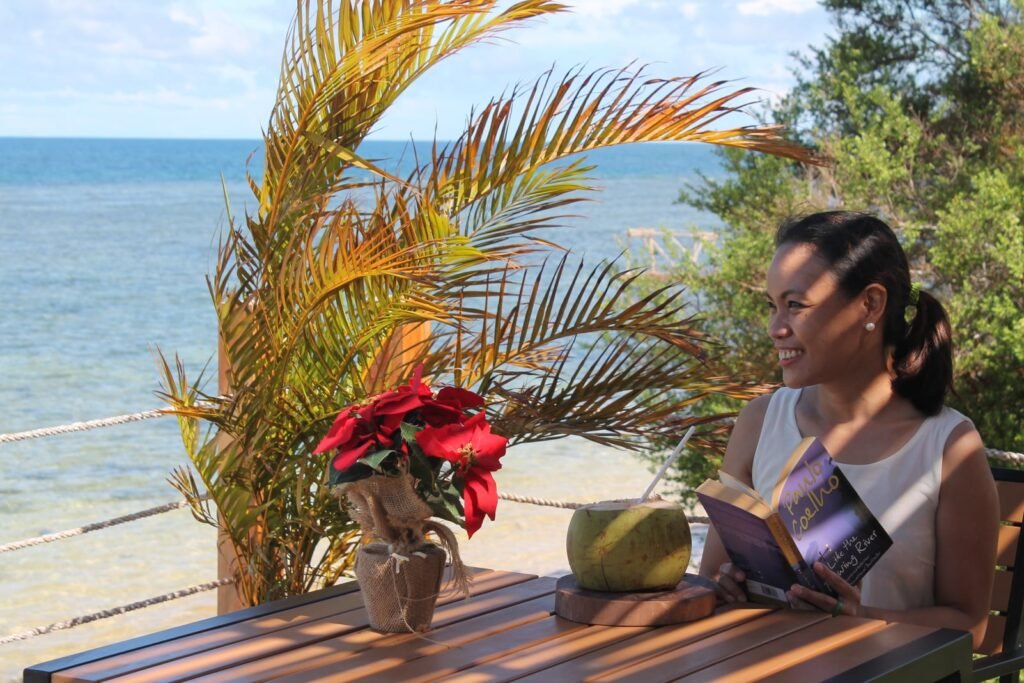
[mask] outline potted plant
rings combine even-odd
[[[507,439],[492,432],[483,409],[484,401],[478,394],[456,387],[445,387],[435,393],[422,379],[422,366],[417,367],[408,383],[341,411],[314,453],[330,453],[329,480],[338,495],[347,500],[349,516],[359,524],[365,540],[376,541],[359,547],[355,569],[372,627],[384,631],[423,631],[429,626],[435,602],[439,594],[446,554],[451,557],[452,583],[456,589],[468,595],[468,578],[461,562],[455,535],[434,517],[464,526],[470,538],[488,516],[494,520],[498,499],[493,473],[501,467],[500,459],[506,452]],[[426,540],[428,532],[437,535],[441,547]]]

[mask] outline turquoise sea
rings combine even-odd
[[[225,217],[221,180],[223,176],[237,216],[253,203],[244,176],[248,157],[258,165],[260,142],[237,140],[0,139],[0,434],[160,408],[156,350],[180,354],[194,373],[213,357],[217,332],[206,284]],[[183,510],[107,530],[0,555],[0,637],[216,579],[214,531],[197,523]],[[166,475],[185,460],[173,419],[158,419],[86,432],[0,445],[0,544],[84,525],[176,500]],[[663,144],[613,148],[590,155],[601,193],[575,210],[580,216],[547,236],[595,264],[625,249],[627,228],[713,229],[713,220],[673,202],[680,187],[699,172],[715,174],[718,162],[709,146]],[[634,457],[572,440],[513,450],[497,480],[501,490],[525,495],[580,501],[638,496],[651,475]],[[24,666],[214,614],[214,593],[210,592],[67,630],[0,646],[0,681],[20,681]],[[569,511],[502,502],[497,520],[463,546],[468,562],[539,573],[564,569],[564,531]],[[374,159],[410,158],[408,142],[369,142],[359,151]]]

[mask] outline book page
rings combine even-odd
[[[762,503],[770,509],[774,507],[769,501],[765,499],[753,488],[732,475],[726,472],[719,470],[718,477],[722,484],[740,491],[754,498]]]
[[[764,519],[770,516],[774,512],[760,496],[752,496],[740,488],[725,485],[722,481],[707,480],[696,489],[696,493],[714,497]]]

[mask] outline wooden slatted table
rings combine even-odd
[[[596,681],[801,681],[925,681],[966,676],[970,669],[971,641],[968,633],[857,618],[746,605],[722,607],[705,619],[683,624],[659,627],[587,626],[554,616],[555,578],[500,571],[476,570],[471,599],[441,599],[427,634],[381,634],[370,630],[355,582],[202,621],[26,668],[24,683],[191,681],[388,681],[458,681],[462,683]]]

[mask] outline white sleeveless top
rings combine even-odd
[[[969,418],[946,406],[940,413],[926,419],[902,448],[879,462],[864,465],[838,464],[873,514],[877,517],[892,539],[893,545],[863,579],[861,590],[861,604],[881,608],[903,610],[934,605],[935,520],[941,482],[942,457],[947,439],[954,428]],[[752,475],[755,491],[770,501],[781,468],[803,436],[797,426],[795,408],[802,390],[781,388],[771,397],[753,460]]]

